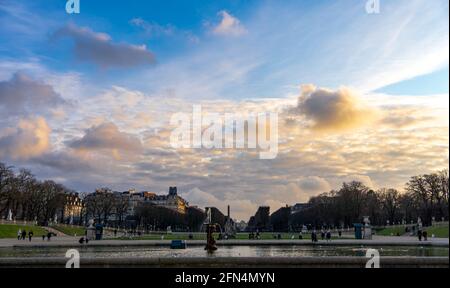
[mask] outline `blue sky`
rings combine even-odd
[[[359,180],[374,188],[393,187],[401,190],[410,176],[448,167],[449,0],[380,0],[380,14],[368,14],[365,9],[366,0],[274,1],[262,0],[200,1],[81,0],[81,13],[69,15],[65,10],[66,0],[0,0],[0,161],[30,169],[41,179],[51,178],[79,191],[92,191],[98,187],[108,186],[116,190],[133,188],[165,193],[168,186],[176,185],[192,204],[223,207],[229,202],[240,219],[245,219],[260,205],[280,206],[305,201],[310,197],[337,187],[344,181]],[[271,161],[257,161],[251,151],[182,151],[170,148],[170,116],[179,111],[192,111],[192,104],[202,104],[206,111],[221,113],[274,112],[279,113],[279,156]]]
[[[245,77],[240,83],[227,84],[216,91],[221,97],[240,98],[277,97],[302,83],[312,83],[333,88],[345,85],[371,90],[379,89],[412,78],[418,78],[395,87],[395,94],[410,94],[412,89],[420,86],[420,91],[426,94],[443,93],[448,91],[440,76],[426,78],[426,85],[422,85],[420,75],[400,75],[373,85],[362,84],[357,71],[373,61],[388,62],[387,69],[403,69],[396,65],[405,47],[432,32],[429,28],[434,28],[436,36],[430,35],[430,41],[436,41],[440,35],[449,29],[443,26],[448,13],[443,12],[449,4],[439,0],[433,6],[433,18],[421,19],[428,12],[420,9],[421,1],[395,1],[383,4],[382,14],[369,16],[364,9],[365,1],[351,0],[335,3],[328,1],[283,1],[282,5],[276,1],[115,1],[81,1],[81,14],[68,15],[65,11],[65,1],[60,0],[42,1],[5,1],[9,11],[17,11],[16,15],[0,10],[5,21],[9,19],[18,23],[10,27],[6,26],[0,32],[0,38],[3,42],[2,59],[46,59],[46,66],[57,71],[75,70],[99,78],[108,85],[119,79],[124,84],[144,89],[151,89],[135,83],[136,76],[132,73],[142,73],[139,69],[131,71],[130,77],[123,77],[123,73],[114,69],[100,71],[89,63],[78,63],[68,51],[71,47],[70,40],[52,41],[52,33],[69,22],[80,27],[88,27],[96,32],[107,33],[115,43],[127,43],[146,46],[155,56],[157,64],[152,67],[144,67],[145,72],[152,73],[151,68],[160,67],[177,59],[205,56],[211,57],[211,61],[235,60],[235,65],[246,66]],[[246,37],[214,37],[210,30],[221,21],[219,11],[226,11],[238,20],[247,33]],[[436,62],[428,65],[420,72],[411,70],[416,73],[432,74],[437,70],[448,74],[448,64]],[[207,68],[216,64],[205,61],[195,61],[196,69],[210,73]],[[404,18],[409,13],[415,14],[404,23],[400,23],[398,7],[403,9]],[[390,54],[378,54],[376,45],[381,43]],[[34,24],[36,29],[22,35],[16,33]],[[389,43],[390,39],[399,36],[404,37],[402,43]],[[133,25],[133,19],[140,19],[144,25]],[[393,24],[400,25],[402,30],[394,26],[389,30],[384,30]],[[13,35],[16,41],[8,41]],[[380,73],[379,68],[375,68],[375,73]],[[412,54],[415,47],[409,47]],[[362,71],[363,77],[368,71]]]

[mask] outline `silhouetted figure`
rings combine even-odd
[[[427,241],[428,237],[427,231],[423,231],[422,235],[423,233],[423,237],[424,241]]]
[[[326,235],[326,239],[327,241],[331,241],[331,231],[329,230],[327,230]]]
[[[32,240],[32,238],[34,235],[33,231],[29,231],[28,235],[29,241],[30,243]]]
[[[84,237],[81,237],[78,242],[81,244],[84,244],[85,240]]]
[[[23,230],[22,232],[21,239],[24,240],[26,239],[27,234],[26,230]]]
[[[45,241],[45,236],[46,238],[45,234],[43,235],[42,236],[42,240]]]
[[[316,230],[313,230],[311,234],[311,239],[313,243],[317,242],[317,234]]]
[[[419,230],[417,236],[418,234],[418,237],[419,241],[422,241],[422,237],[423,235],[421,230]]]
[[[47,234],[47,241],[50,241],[52,236],[52,234],[53,233],[49,232]]]

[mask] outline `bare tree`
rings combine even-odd
[[[400,193],[395,189],[389,189],[383,188],[378,191],[378,193],[381,199],[382,208],[384,211],[387,218],[390,222],[390,223],[394,223],[397,219],[398,214],[400,209]]]
[[[121,226],[128,211],[129,205],[129,198],[126,196],[121,195],[116,197],[114,205],[114,209],[116,214],[116,217],[118,221],[118,225]]]

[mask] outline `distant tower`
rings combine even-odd
[[[177,196],[177,187],[169,187],[169,196]]]
[[[233,238],[235,238],[236,234],[236,229],[234,221],[231,219],[230,210],[230,205],[228,205],[227,208],[227,216],[225,225],[224,229],[225,231],[226,237]]]

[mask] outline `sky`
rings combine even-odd
[[[448,168],[449,158],[449,71],[449,4],[447,0],[380,0],[380,13],[366,13],[366,0],[320,1],[202,1],[80,0],[80,13],[67,14],[65,0],[0,0],[0,161],[16,167],[29,169],[40,179],[53,179],[79,192],[92,192],[101,186],[122,192],[132,188],[166,194],[169,186],[177,186],[179,193],[193,205],[219,207],[223,212],[229,203],[233,218],[247,220],[260,205],[269,205],[273,211],[280,207],[306,201],[311,197],[338,188],[345,181],[361,181],[372,188],[392,187],[402,191],[409,177]],[[193,105],[201,105],[203,113],[278,113],[278,155],[273,159],[259,159],[257,151],[249,149],[179,149],[171,146],[170,137],[174,127],[170,117],[179,112],[192,113]]]

